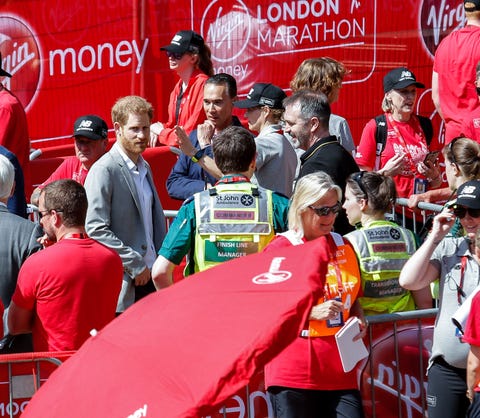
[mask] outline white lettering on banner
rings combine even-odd
[[[268,6],[266,12],[266,18],[262,18],[262,9],[260,5],[257,6],[257,16],[260,23],[265,23],[270,22],[275,23],[281,20],[285,21],[288,19],[296,20],[309,18],[311,16],[317,18],[321,17],[326,14],[328,16],[334,13],[338,15],[339,11],[339,0],[315,0],[311,1],[301,0],[300,1],[294,2],[273,3]]]
[[[265,417],[265,413],[262,410],[264,406],[254,401],[258,398],[263,399],[267,408],[267,417],[273,417],[273,409],[268,396],[266,392],[257,390],[248,394],[248,399],[237,395],[230,398],[226,403],[230,404],[233,401],[237,402],[238,406],[223,407],[217,412],[223,416],[234,413],[236,418],[247,418],[247,399],[248,401],[248,418],[255,418],[260,416]],[[257,415],[255,405],[257,405],[257,409],[261,409]],[[202,418],[212,418],[212,416],[210,415]]]
[[[353,18],[352,20],[342,19],[337,22],[334,21],[329,24],[322,22],[307,24],[303,26],[281,26],[273,34],[273,30],[267,27],[266,31],[258,33],[257,47],[260,48],[266,46],[270,48],[276,48],[280,44],[285,47],[291,46],[302,47],[302,45],[315,43],[349,39],[366,35],[366,23],[364,18],[360,20]],[[262,55],[272,55],[267,53]]]
[[[76,73],[77,69],[83,72],[90,72],[95,68],[99,70],[105,67],[114,68],[114,66],[125,67],[132,64],[136,60],[135,72],[138,74],[142,67],[149,41],[146,37],[141,48],[136,40],[129,41],[125,40],[120,41],[116,46],[110,43],[99,44],[95,47],[90,45],[86,45],[82,47],[77,51],[73,48],[59,49],[53,50],[49,52],[49,74],[52,76],[58,73],[63,75],[68,72],[67,64],[70,63],[72,73]]]
[[[437,46],[440,41],[440,36],[441,32],[460,25],[463,24],[465,17],[463,4],[461,3],[455,8],[450,10],[449,6],[445,0],[442,0],[437,10],[437,4],[432,4],[429,11],[427,19],[427,25],[430,25],[433,29],[434,42]]]
[[[420,383],[417,378],[407,373],[398,373],[399,378],[400,398],[405,405],[407,412],[407,417],[412,418],[414,415],[414,410],[421,413],[422,412],[421,397],[422,396]],[[378,377],[374,379],[369,378],[369,383],[377,389],[382,389],[386,392],[396,397],[398,396],[395,381],[395,374],[396,364],[394,360],[391,367],[382,363],[378,363]],[[427,382],[424,382],[424,388],[426,392]]]
[[[4,417],[16,416],[20,413],[24,413],[23,412],[29,402],[28,400],[24,401],[20,404],[16,402],[6,403],[0,403],[0,417]]]
[[[144,404],[144,406],[136,410],[133,414],[127,416],[129,417],[126,418],[137,418],[146,417],[147,415],[147,404]]]
[[[252,0],[210,0],[203,12],[199,3],[198,12],[202,14],[200,31],[211,48],[215,73],[224,72],[232,74],[240,84],[258,70],[258,57],[272,57],[272,61],[281,59],[274,56],[349,47],[354,54],[357,48],[363,63],[366,59],[374,68],[376,49],[375,25],[377,0],[290,0],[257,3]],[[358,80],[349,79],[348,83],[363,81],[372,74],[367,70],[358,74]],[[369,48],[364,48],[367,43]]]
[[[34,52],[29,50],[29,43],[25,42],[19,45],[16,41],[13,44],[13,50],[11,54],[6,56],[2,60],[1,67],[8,72],[13,76],[16,73],[27,64],[34,59],[36,55]]]

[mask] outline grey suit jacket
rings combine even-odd
[[[90,169],[85,182],[88,201],[88,206],[86,222],[86,230],[91,237],[116,251],[122,259],[124,270],[123,282],[116,312],[121,312],[134,303],[135,293],[133,279],[147,267],[143,258],[147,249],[143,219],[138,196],[134,181],[121,155],[114,147],[97,161]],[[147,178],[153,192],[153,239],[156,252],[160,249],[166,230],[166,223],[162,207],[153,180],[151,170],[147,163]]]
[[[36,240],[43,235],[43,231],[40,225],[9,212],[6,207],[0,205],[0,297],[5,307],[9,306],[17,281],[18,274],[21,266],[28,256],[41,249],[41,245]]]

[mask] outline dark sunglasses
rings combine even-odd
[[[39,220],[43,218],[45,215],[49,214],[53,211],[55,210],[57,214],[58,213],[62,213],[63,211],[63,210],[50,209],[48,210],[42,211],[38,211],[38,218]]]
[[[166,51],[167,57],[172,58],[174,58],[175,60],[179,60],[186,54],[184,53],[176,53],[168,51]]]
[[[361,172],[357,172],[351,175],[352,181],[353,179],[365,196],[367,198],[368,198],[368,194],[362,180],[365,173],[365,171],[359,171]]]
[[[453,211],[454,215],[459,218],[462,219],[466,216],[467,212],[471,217],[475,218],[479,218],[480,216],[480,209],[476,209],[468,208],[461,206],[454,206]]]
[[[327,216],[331,213],[335,214],[335,215],[339,213],[341,209],[341,203],[337,202],[335,205],[330,207],[326,206],[320,207],[308,206],[309,208],[315,212],[317,216]]]

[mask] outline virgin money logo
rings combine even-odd
[[[465,20],[463,1],[459,0],[424,0],[419,14],[423,43],[425,48],[433,58],[436,50],[442,40],[454,30],[464,26]]]
[[[39,85],[41,69],[41,62],[39,48],[32,31],[25,22],[16,17],[4,16],[0,16],[0,51],[2,54],[2,68],[11,74],[12,78],[4,77],[3,84],[15,94],[26,109],[32,102]]]
[[[211,49],[213,58],[220,62],[225,62],[232,61],[241,56],[248,44],[252,30],[250,14],[248,9],[244,2],[240,0],[213,0],[206,9],[202,17],[201,26],[201,34],[207,41]]]

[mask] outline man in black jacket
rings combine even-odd
[[[329,134],[329,122],[331,111],[327,97],[322,93],[305,90],[300,90],[284,100],[285,113],[284,111],[285,131],[298,140],[300,148],[306,151],[301,157],[300,178],[307,174],[319,171],[323,171],[330,175],[336,184],[340,186],[344,194],[345,190],[346,179],[350,174],[360,171],[352,155],[342,147],[337,138]],[[342,235],[352,230],[343,209],[339,214],[335,223],[334,230]]]

